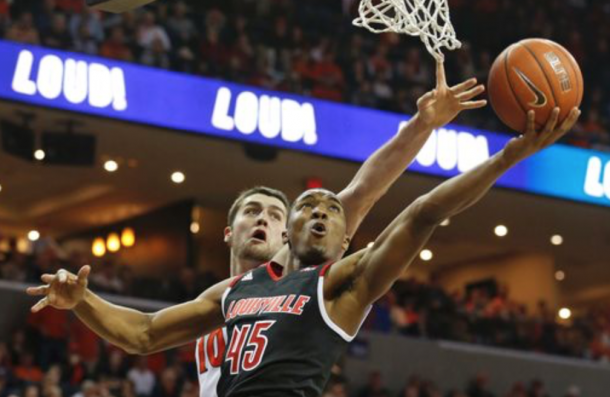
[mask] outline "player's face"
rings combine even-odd
[[[292,254],[296,255],[304,266],[317,265],[332,260],[338,259],[349,244],[349,239],[346,234],[346,221],[343,206],[335,194],[323,189],[313,189],[303,193],[294,203],[290,213],[287,238],[291,245]]]
[[[231,249],[233,255],[240,259],[262,263],[269,261],[281,248],[283,244],[282,237],[286,229],[287,210],[283,202],[276,198],[262,194],[255,194],[245,198],[236,215],[232,226],[225,229],[225,240]]]

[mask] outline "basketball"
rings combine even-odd
[[[560,107],[559,124],[567,117],[571,109],[580,105],[583,95],[583,77],[579,66],[571,54],[562,46],[552,41],[543,39],[527,39],[514,44],[503,51],[494,62],[491,69],[488,82],[488,89],[491,105],[498,116],[507,126],[516,131],[523,131],[526,125],[528,111],[533,109],[536,113],[536,129],[543,127],[555,107]]]

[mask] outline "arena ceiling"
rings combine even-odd
[[[293,198],[304,189],[306,180],[311,177],[319,177],[327,188],[337,190],[346,185],[359,165],[290,151],[280,151],[277,159],[271,162],[259,162],[249,159],[239,143],[172,131],[5,102],[0,102],[0,118],[17,121],[16,110],[35,112],[34,130],[58,129],[57,122],[69,118],[83,123],[76,131],[94,133],[98,138],[98,164],[92,168],[47,166],[20,160],[0,151],[0,234],[23,234],[34,228],[48,235],[60,235],[112,223],[182,199],[194,198],[204,207],[219,212],[225,212],[239,190],[258,184],[280,188]],[[428,266],[443,267],[508,255],[519,252],[543,252],[553,254],[558,268],[565,270],[569,276],[562,285],[562,290],[586,301],[610,298],[610,209],[495,189],[474,208],[452,220],[450,226],[441,228],[430,242],[436,258]],[[356,241],[363,244],[373,239],[392,218],[413,199],[434,187],[441,180],[407,172],[377,206],[362,227]],[[108,157],[119,161],[119,172],[107,173],[101,165]],[[170,173],[179,169],[186,174],[186,180],[181,186],[170,182]],[[505,224],[509,229],[508,237],[500,239],[492,233],[496,224]],[[566,242],[561,247],[552,246],[549,241],[552,234],[561,234]],[[209,227],[218,229],[218,237],[224,225],[217,216],[217,221]]]

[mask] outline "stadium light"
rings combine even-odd
[[[118,164],[116,161],[112,160],[109,160],[104,163],[104,169],[109,172],[114,172],[118,170]]]
[[[117,233],[110,233],[108,236],[106,243],[106,247],[108,251],[114,253],[119,251],[121,247],[121,244],[119,236]]]
[[[427,249],[425,249],[420,252],[420,258],[424,261],[429,261],[433,258],[433,254],[431,250]]]
[[[502,225],[499,225],[495,227],[494,231],[495,235],[499,237],[503,237],[507,235],[508,233],[508,229],[506,226]]]
[[[559,317],[564,320],[566,320],[570,318],[571,316],[571,310],[568,308],[564,308],[566,307],[559,309]]]
[[[106,245],[104,239],[100,237],[96,238],[95,238],[92,244],[92,252],[94,256],[98,257],[102,257],[105,255],[106,251]]]
[[[31,230],[28,234],[28,239],[33,242],[37,241],[40,237],[40,233],[36,230]]]
[[[43,149],[39,149],[34,152],[34,158],[39,161],[43,161],[46,156],[46,154]]]
[[[135,239],[136,241],[135,233],[133,229],[128,227],[123,230],[121,234],[121,244],[125,247],[131,247],[135,245]]]
[[[561,235],[555,234],[557,235],[553,235],[550,240],[552,245],[558,246],[563,244],[563,238]]]
[[[565,278],[565,272],[561,270],[559,270],[555,272],[555,279],[558,281],[563,281]]]
[[[173,173],[172,172],[171,179],[174,183],[179,184],[183,183],[185,181],[185,177],[184,173],[180,172],[181,171],[177,171]]]
[[[190,230],[192,234],[196,234],[199,233],[200,229],[200,224],[197,222],[192,222],[190,226]]]

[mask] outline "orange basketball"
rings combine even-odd
[[[560,107],[559,123],[565,119],[572,108],[580,105],[583,95],[583,78],[579,66],[571,54],[562,46],[549,40],[541,39],[527,39],[511,45],[498,56],[491,68],[488,84],[488,91],[492,107],[500,119],[513,130],[520,131],[525,130],[528,110],[536,111],[536,127],[541,128],[547,121],[554,107]]]

